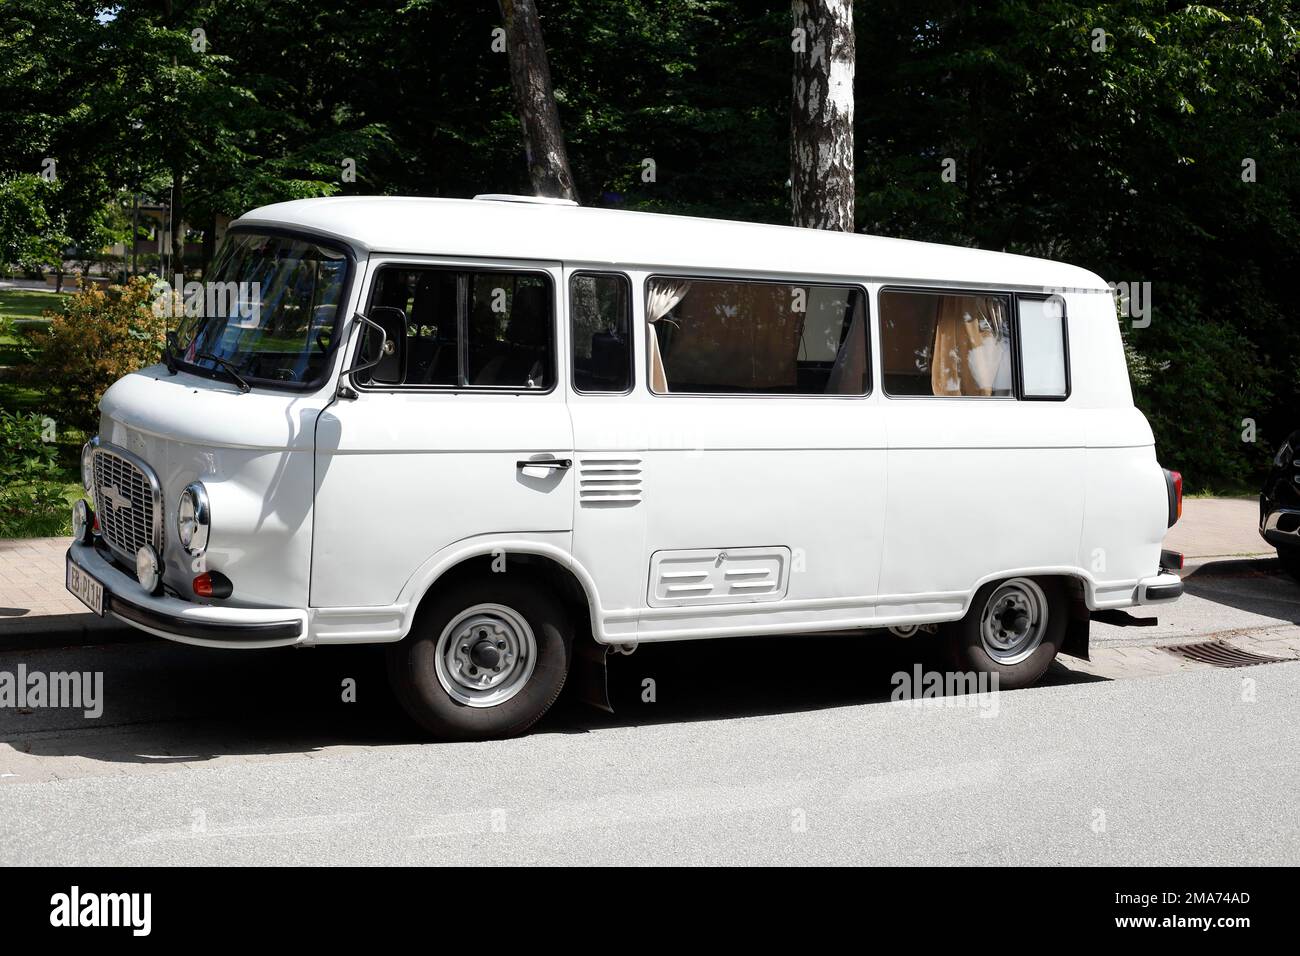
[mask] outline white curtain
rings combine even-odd
[[[655,323],[663,319],[684,299],[690,288],[690,282],[685,280],[652,279],[650,284],[646,307],[646,317],[649,342],[650,370],[650,386],[652,391],[659,394],[667,393],[668,389]]]
[[[1009,393],[1010,381],[1009,328],[1001,301],[990,297],[946,295],[940,300],[931,365],[931,384],[934,395],[989,395]]]

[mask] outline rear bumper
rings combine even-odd
[[[130,576],[90,546],[74,542],[67,554],[68,560],[96,579],[104,587],[104,612],[138,629],[170,640],[203,646],[260,648],[293,645],[303,640],[307,633],[307,614],[304,610],[284,608],[243,608],[200,605],[174,597],[150,595]]]
[[[1265,513],[1262,518],[1259,531],[1264,540],[1275,547],[1300,547],[1300,509],[1279,508]]]
[[[1184,591],[1183,581],[1176,575],[1168,572],[1140,580],[1137,589],[1137,605],[1152,605],[1169,603],[1181,597]]]

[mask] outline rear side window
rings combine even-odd
[[[870,388],[865,296],[859,287],[752,281],[654,277],[647,281],[646,319],[649,324],[650,386],[655,393],[783,394],[798,395],[866,395]]]
[[[1068,394],[1069,387],[1068,376],[1067,335],[1064,302],[1058,295],[1044,298],[1019,296],[1017,300],[1019,324],[1020,359],[1022,374],[1022,397],[1029,399],[1064,399]]]
[[[883,290],[879,297],[883,378],[886,393],[892,396],[1013,397],[1012,334],[1008,296],[899,290]]]
[[[614,273],[581,273],[573,276],[570,281],[570,314],[573,355],[573,383],[576,390],[582,392],[626,392],[632,385],[631,336],[631,300],[630,285],[626,276]]]
[[[550,277],[544,273],[385,267],[378,273],[370,305],[400,308],[406,319],[406,373],[399,386],[422,386],[549,391],[555,380],[554,299]]]

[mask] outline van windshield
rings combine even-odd
[[[333,345],[339,306],[348,274],[348,260],[343,252],[307,239],[239,232],[228,235],[199,294],[186,287],[185,316],[178,325],[175,355],[179,363],[218,376],[230,376],[274,386],[307,386],[318,382],[323,377]]]

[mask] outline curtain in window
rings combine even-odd
[[[1008,320],[1001,299],[984,296],[943,296],[939,304],[931,369],[932,394],[954,396],[984,396],[1009,393],[1010,371],[1010,344]]]
[[[682,301],[690,289],[690,282],[685,280],[665,280],[655,279],[650,282],[646,308],[646,317],[649,334],[650,386],[654,393],[665,394],[668,390],[665,373],[656,330],[654,324],[663,319]]]

